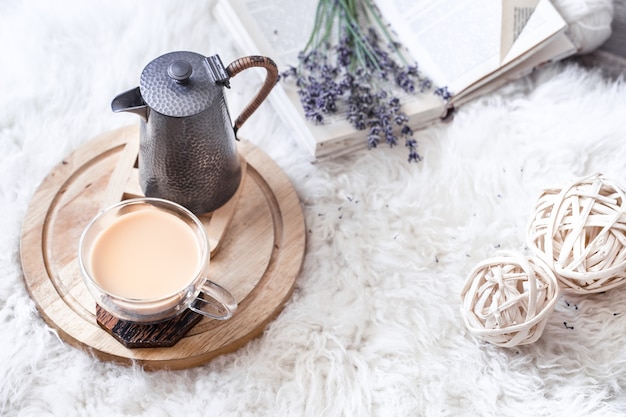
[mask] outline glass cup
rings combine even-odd
[[[229,319],[238,307],[236,301],[229,291],[208,279],[208,268],[210,260],[210,249],[204,226],[194,214],[179,204],[159,198],[136,198],[123,201],[104,209],[93,218],[83,231],[79,241],[78,258],[83,279],[89,291],[99,305],[114,316],[124,320],[140,323],[154,323],[170,319],[188,309],[211,318],[221,320]]]

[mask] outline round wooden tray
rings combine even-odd
[[[268,156],[249,142],[243,141],[238,144],[240,153],[247,163],[245,178],[238,201],[217,252],[211,259],[209,270],[210,279],[229,289],[238,301],[239,307],[234,317],[225,322],[204,318],[173,346],[165,348],[126,348],[96,323],[96,304],[83,283],[77,260],[78,241],[83,229],[92,217],[102,208],[111,180],[127,144],[138,140],[138,128],[128,127],[102,135],[83,145],[54,168],[39,187],[27,211],[22,232],[20,253],[26,286],[46,322],[58,331],[61,338],[71,345],[92,353],[100,359],[128,365],[135,362],[147,369],[182,369],[204,364],[218,355],[234,351],[262,332],[266,325],[279,313],[291,294],[304,257],[305,243],[305,226],[300,202],[288,178]]]

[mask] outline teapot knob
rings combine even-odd
[[[168,69],[168,73],[169,77],[179,83],[186,83],[191,75],[192,73],[192,66],[188,61],[184,60],[175,60],[169,65]]]

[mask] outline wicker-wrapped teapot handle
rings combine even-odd
[[[238,130],[266,98],[277,82],[278,78],[278,71],[277,66],[273,60],[267,57],[261,56],[246,56],[238,59],[232,62],[226,69],[228,74],[231,78],[246,69],[253,67],[260,67],[265,68],[267,72],[264,84],[256,95],[248,105],[244,109],[234,122],[235,135]]]

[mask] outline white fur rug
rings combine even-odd
[[[461,108],[452,123],[432,127],[418,134],[421,164],[407,164],[405,148],[382,148],[312,165],[269,104],[263,106],[239,132],[268,153],[289,175],[301,198],[308,229],[306,259],[292,299],[265,333],[239,350],[192,370],[151,372],[101,362],[62,342],[40,317],[25,288],[19,258],[20,226],[32,195],[49,171],[77,146],[106,131],[138,121],[134,115],[111,113],[109,103],[115,94],[137,85],[142,66],[162,53],[183,49],[219,55],[228,63],[238,56],[226,32],[214,22],[210,2],[154,1],[1,1],[0,5],[0,231],[0,416],[254,416],[549,416],[626,416],[626,287],[591,296],[562,295],[540,341],[508,350],[476,340],[466,331],[459,313],[460,291],[471,267],[500,248],[525,252],[525,228],[533,203],[542,187],[560,185],[573,178],[598,171],[626,185],[626,86],[571,63],[551,66]],[[258,79],[241,75],[234,82],[230,103],[234,113],[247,101]]]

